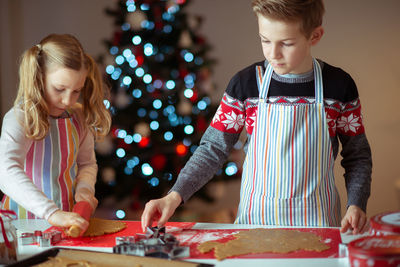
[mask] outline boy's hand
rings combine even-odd
[[[341,222],[341,227],[340,232],[343,233],[347,232],[348,229],[352,229],[352,233],[355,234],[361,234],[368,230],[369,228],[369,222],[364,211],[360,208],[354,205],[350,205],[352,206],[349,206],[346,213]]]
[[[147,227],[153,225],[153,221],[157,221],[159,227],[163,226],[173,214],[182,201],[182,199],[179,193],[173,191],[164,197],[159,199],[152,200],[145,204],[145,208],[141,217],[141,224],[144,233]]]
[[[87,221],[78,214],[74,212],[69,212],[58,210],[48,217],[48,221],[51,225],[59,227],[68,228],[74,225],[79,227],[82,230],[80,234],[83,234],[87,229],[89,225],[89,222]]]

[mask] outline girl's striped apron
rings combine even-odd
[[[27,176],[31,178],[33,182],[48,198],[53,200],[60,209],[66,211],[71,211],[73,206],[74,186],[74,182],[77,172],[77,166],[76,161],[79,145],[79,125],[77,120],[72,116],[68,118],[51,118],[50,123],[49,132],[45,138],[41,140],[33,142],[26,156],[24,166]],[[8,209],[16,212],[19,219],[23,219],[28,218],[33,220],[36,216],[19,205],[8,196],[4,196],[2,201],[3,209]]]
[[[292,226],[339,226],[340,220],[340,200],[334,182],[334,160],[329,132],[326,120],[323,98],[323,89],[321,69],[318,62],[313,58],[315,90],[315,104],[271,104],[267,102],[267,97],[273,69],[269,64],[263,78],[262,67],[257,66],[257,78],[259,90],[259,100],[257,117],[243,167],[239,208],[235,223]]]

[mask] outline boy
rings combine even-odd
[[[324,11],[322,0],[253,0],[252,5],[257,18],[265,61],[256,63],[240,71],[232,78],[211,124],[205,133],[198,148],[181,172],[175,184],[167,196],[147,203],[142,216],[143,230],[155,220],[161,226],[170,218],[177,207],[210,180],[226,159],[245,125],[248,137],[245,148],[246,158],[244,163],[239,207],[235,223],[300,226],[341,226],[342,233],[352,228],[354,234],[361,233],[367,229],[366,206],[370,191],[372,162],[370,149],[361,119],[361,109],[356,85],[350,75],[343,71],[311,56],[311,47],[317,44],[323,36],[322,19]],[[339,146],[339,139],[342,145],[342,165],[345,169],[346,186],[348,195],[347,212],[341,221],[340,202],[334,181],[333,167]]]

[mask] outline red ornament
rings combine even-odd
[[[192,103],[196,102],[197,98],[198,100],[198,95],[197,91],[196,91],[193,89],[192,88],[193,93],[192,97],[190,99]]]
[[[183,156],[187,154],[188,150],[188,148],[184,145],[181,143],[177,145],[176,148],[176,152],[179,156]]]
[[[138,146],[142,148],[147,147],[150,143],[150,138],[146,137],[142,137],[141,141],[138,143]]]
[[[155,167],[153,168],[159,171],[164,169],[165,166],[167,162],[167,159],[165,155],[161,154],[158,154],[151,158],[151,166]]]

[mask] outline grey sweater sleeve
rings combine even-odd
[[[170,191],[175,191],[179,193],[185,203],[196,191],[197,191],[208,182],[221,167],[228,157],[231,150],[239,138],[240,134],[223,132],[216,129],[211,126],[209,126],[202,137],[199,146],[179,174],[176,182]]]
[[[372,163],[371,150],[365,134],[358,134],[360,135],[353,136],[339,135],[339,138],[342,144],[342,149],[341,154],[343,158],[341,164],[345,170],[345,174],[344,174],[348,200],[347,201],[347,207],[351,205],[355,205],[359,207],[364,211],[366,211],[367,201],[370,195],[370,191],[372,167]]]

